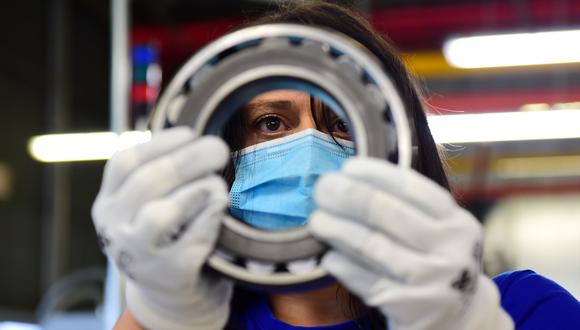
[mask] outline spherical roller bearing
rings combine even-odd
[[[395,155],[399,166],[410,167],[412,154],[410,129],[404,105],[392,81],[385,73],[376,59],[356,42],[343,35],[323,29],[293,24],[272,24],[246,28],[227,35],[210,44],[189,60],[170,83],[158,102],[151,123],[153,133],[172,126],[186,125],[206,134],[221,135],[221,130],[233,113],[257,95],[273,90],[288,89],[305,92],[319,98],[339,116],[348,121],[353,133],[357,155],[388,159]],[[324,245],[312,237],[305,227],[281,231],[265,231],[250,226],[230,216],[225,217],[216,249],[207,262],[210,267],[225,275],[250,286],[268,289],[279,289],[305,287],[326,279],[327,275],[318,264],[326,249]]]

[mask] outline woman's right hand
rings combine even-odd
[[[128,308],[141,325],[149,329],[222,329],[228,318],[232,283],[224,279],[202,276],[201,270],[215,243],[223,216],[228,203],[228,190],[224,180],[214,173],[224,167],[227,162],[229,152],[225,143],[217,137],[201,137],[189,128],[177,127],[157,133],[151,141],[117,153],[106,165],[102,185],[92,209],[93,221],[104,252],[115,261],[119,268],[127,277],[126,294]]]

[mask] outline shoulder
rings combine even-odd
[[[518,330],[537,329],[580,329],[580,302],[565,289],[553,281],[530,270],[504,272],[493,279],[501,293],[502,306],[511,316]]]

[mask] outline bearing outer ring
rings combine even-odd
[[[309,92],[318,89],[318,93],[337,103],[348,118],[355,132],[357,155],[385,158],[394,147],[398,154],[398,166],[410,168],[412,154],[410,129],[403,103],[394,85],[371,54],[358,47],[348,38],[332,32],[312,27],[292,24],[275,24],[250,27],[227,35],[210,44],[189,60],[170,83],[160,99],[151,122],[153,133],[168,126],[168,118],[171,111],[177,111],[174,122],[169,124],[188,125],[205,134],[217,134],[220,127],[209,129],[220,110],[230,97],[252,83],[265,81],[280,88],[259,87],[260,92],[294,86]],[[215,250],[208,260],[208,265],[219,272],[247,284],[269,288],[278,288],[309,284],[324,279],[327,274],[318,265],[318,260],[325,250],[324,245],[312,238],[305,227],[277,232],[268,232],[251,227],[227,215]],[[314,258],[317,264],[309,270],[296,273],[288,270],[257,273],[238,263],[240,257],[278,265],[306,258]],[[389,132],[383,111],[389,111],[396,128],[396,146],[388,147]],[[356,76],[349,79],[349,74],[357,73],[366,75],[369,82],[364,86]],[[314,67],[304,68],[305,59],[318,63]],[[321,67],[327,67],[324,75],[316,71]],[[355,94],[346,95],[349,89],[358,90]],[[229,56],[215,61],[227,51]],[[376,99],[377,94],[383,97],[382,103]],[[292,43],[298,39],[299,47]],[[345,58],[347,65],[341,62]]]

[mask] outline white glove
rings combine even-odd
[[[199,137],[190,128],[181,127],[159,132],[151,141],[117,153],[106,165],[102,185],[92,210],[94,224],[105,253],[114,260],[122,272],[128,276],[126,295],[128,308],[140,324],[149,329],[161,330],[174,329],[202,330],[222,329],[228,318],[232,284],[224,279],[210,278],[201,275],[202,266],[212,250],[218,234],[223,214],[228,202],[228,190],[223,179],[213,173],[226,164],[229,152],[224,142],[215,137]]]
[[[319,208],[309,219],[309,227],[313,234],[332,247],[322,260],[322,266],[368,305],[379,309],[387,318],[390,330],[496,330],[513,329],[513,322],[500,305],[498,290],[493,283],[481,273],[482,227],[471,214],[457,205],[449,193],[434,182],[410,169],[402,169],[382,160],[367,158],[355,158],[347,161],[340,172],[327,174],[321,177],[315,189],[315,199]]]

